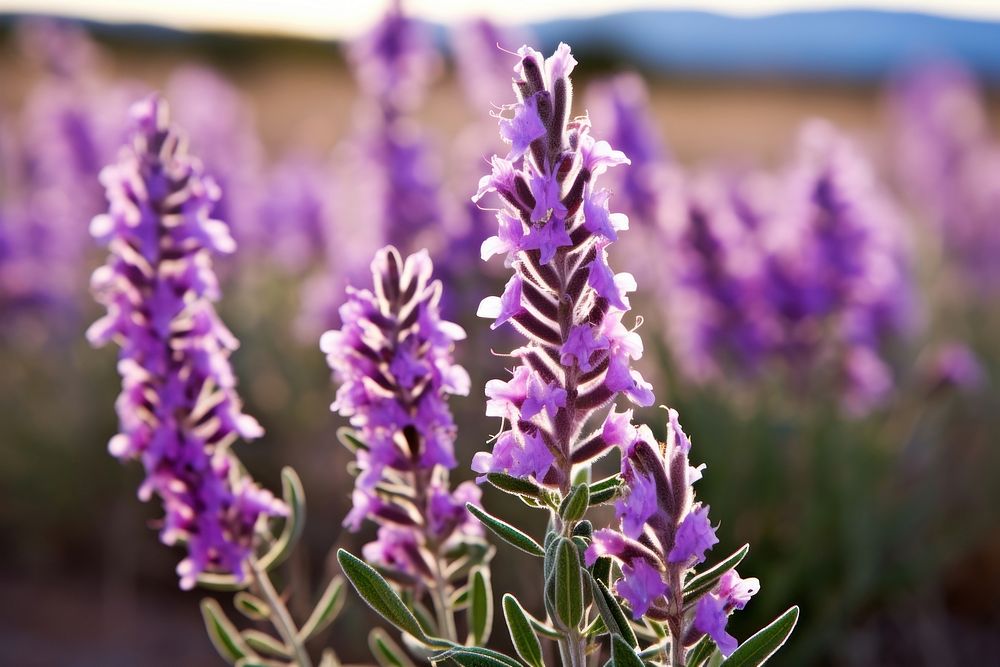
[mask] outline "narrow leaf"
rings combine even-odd
[[[749,544],[745,544],[737,551],[722,561],[688,580],[684,586],[684,605],[690,605],[705,593],[711,590],[725,573],[734,568],[745,558],[749,551]]]
[[[615,598],[603,583],[592,576],[587,575],[591,586],[594,602],[602,619],[611,633],[619,635],[632,647],[638,647],[638,641],[632,628],[628,618]]]
[[[513,645],[521,659],[533,667],[543,667],[541,647],[539,640],[525,612],[516,598],[508,593],[503,596],[502,602],[504,615]]]
[[[608,502],[617,496],[621,485],[621,478],[617,474],[589,485],[589,505],[594,506]]]
[[[643,661],[638,656],[631,646],[619,635],[613,634],[611,640],[611,647],[612,663],[613,667],[644,667]]]
[[[576,522],[582,519],[589,505],[589,490],[587,484],[579,484],[571,489],[570,493],[565,497],[560,505],[559,513],[563,520],[568,523]]]
[[[368,645],[376,661],[380,667],[414,667],[412,662],[403,651],[382,628],[374,628],[370,633],[368,639]]]
[[[414,615],[404,604],[398,595],[378,572],[342,548],[338,552],[338,559],[344,573],[360,596],[377,612],[399,629],[410,634],[422,642],[432,646],[448,646],[446,641],[436,638],[428,637]]]
[[[250,583],[249,577],[238,578],[231,574],[213,573],[203,573],[197,575],[197,584],[201,587],[210,590],[222,592],[232,592],[244,590],[249,587]]]
[[[257,651],[275,657],[288,659],[292,657],[292,651],[280,641],[272,636],[254,629],[243,631],[242,635],[248,645]]]
[[[485,645],[491,633],[493,621],[493,605],[492,590],[489,572],[486,568],[478,567],[472,571],[469,588],[470,592],[468,614],[470,641],[466,643],[477,645]]]
[[[369,446],[365,443],[357,436],[357,432],[349,427],[341,427],[336,433],[338,439],[345,448],[349,450],[352,454],[356,454],[360,451],[365,451],[369,450]]]
[[[519,662],[501,653],[489,649],[478,647],[466,647],[456,646],[451,649],[435,656],[432,659],[435,663],[449,658],[463,667],[523,667]]]
[[[270,608],[266,602],[260,598],[247,592],[241,591],[236,594],[234,598],[234,605],[243,615],[252,620],[265,620],[270,616],[271,612]]]
[[[499,537],[513,546],[531,555],[538,556],[544,556],[544,551],[541,546],[525,533],[505,522],[489,514],[472,503],[467,503],[465,507],[487,527]]]
[[[265,571],[269,571],[282,563],[291,553],[301,535],[305,525],[306,515],[306,507],[303,486],[295,470],[287,466],[282,469],[281,475],[284,501],[289,506],[289,516],[285,518],[284,524],[281,533],[268,552],[261,558],[260,563]]]
[[[582,619],[584,608],[580,558],[578,549],[574,541],[561,537],[557,548],[555,574],[555,606],[558,617],[566,628],[574,628],[578,627]]]
[[[735,652],[721,663],[726,667],[755,667],[764,663],[783,645],[793,630],[798,620],[799,610],[798,606],[793,606],[767,626],[751,637],[738,647]]]
[[[686,652],[685,660],[688,667],[699,667],[707,661],[715,650],[715,645],[711,640],[709,636],[705,635],[693,646]]]
[[[328,584],[323,594],[305,623],[299,631],[299,635],[303,640],[313,637],[327,627],[336,617],[343,607],[345,600],[344,582],[342,577],[336,575]]]
[[[502,473],[489,473],[486,480],[492,485],[500,490],[516,495],[527,496],[534,498],[539,498],[542,494],[542,489],[537,485],[527,480]]]
[[[207,598],[202,600],[200,605],[207,632],[212,643],[221,656],[229,663],[234,663],[241,658],[254,656],[253,652],[243,639],[239,632],[226,616],[220,605],[213,599]]]

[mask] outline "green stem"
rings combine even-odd
[[[435,552],[434,588],[432,594],[439,630],[445,634],[445,638],[454,641],[458,641],[454,617],[449,608],[446,597],[447,583],[443,575],[444,564],[439,554]]]
[[[272,622],[277,632],[284,642],[293,652],[295,663],[298,667],[312,667],[312,662],[302,640],[299,636],[298,630],[284,602],[271,581],[269,575],[256,559],[251,559],[250,564],[253,577],[258,589],[268,604],[272,612]]]

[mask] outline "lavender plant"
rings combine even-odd
[[[255,629],[238,632],[214,599],[203,600],[202,610],[210,636],[222,655],[234,664],[281,664],[312,665],[304,643],[333,620],[343,599],[341,579],[333,579],[307,622],[297,627],[268,573],[288,557],[304,522],[304,498],[298,476],[288,467],[283,472],[284,502],[256,484],[233,453],[232,446],[238,439],[255,439],[264,433],[257,421],[243,411],[229,357],[238,345],[213,308],[220,295],[211,256],[235,251],[235,244],[225,223],[209,217],[220,192],[215,182],[204,174],[200,161],[187,155],[184,137],[170,123],[166,103],[156,95],[132,105],[131,134],[117,161],[100,172],[111,208],[91,222],[91,235],[110,250],[108,262],[93,273],[92,288],[98,301],[107,307],[107,314],[91,326],[86,335],[93,345],[118,342],[122,391],[116,402],[121,431],[109,443],[109,451],[120,460],[140,460],[147,474],[138,496],[145,501],[156,495],[164,506],[159,539],[165,544],[183,546],[188,554],[177,566],[181,589],[203,586],[237,591],[236,606],[253,620],[270,619],[278,638]],[[283,518],[282,532],[274,536],[270,521]]]
[[[912,280],[908,270],[908,242],[896,208],[881,187],[864,155],[848,138],[826,122],[814,121],[801,128],[794,159],[778,173],[729,174],[712,171],[687,177],[680,188],[679,205],[665,206],[662,220],[663,248],[669,259],[665,278],[667,331],[680,368],[689,380],[733,383],[734,377],[759,381],[765,373],[781,377],[795,390],[816,381],[836,391],[847,414],[862,415],[885,403],[894,388],[894,376],[883,352],[886,342],[906,333],[912,318]]]
[[[654,403],[652,388],[630,364],[642,355],[642,340],[623,323],[635,281],[628,274],[614,274],[607,263],[607,248],[627,226],[626,217],[608,210],[609,191],[596,188],[596,181],[608,168],[629,163],[625,155],[591,136],[587,116],[569,119],[572,91],[569,75],[577,62],[562,43],[548,60],[529,47],[521,47],[513,84],[518,99],[500,115],[500,134],[511,145],[507,157],[493,156],[492,173],[481,180],[476,199],[495,190],[505,203],[496,213],[500,233],[484,242],[483,255],[503,254],[514,273],[501,296],[484,299],[478,314],[494,319],[493,328],[509,322],[527,341],[509,355],[519,362],[510,379],[488,382],[486,414],[505,420],[490,452],[478,452],[472,464],[483,480],[549,514],[548,530],[542,542],[469,502],[468,509],[501,539],[542,561],[545,620],[529,614],[512,594],[503,596],[505,620],[520,661],[537,667],[545,663],[539,635],[558,643],[561,664],[582,667],[607,642],[612,665],[638,665],[663,659],[674,665],[703,665],[717,644],[730,664],[760,664],[779,648],[793,628],[798,608],[793,608],[736,650],[724,627],[730,611],[743,606],[756,589],[755,580],[742,581],[734,571],[748,547],[697,576],[692,570],[716,540],[705,507],[694,503],[690,486],[701,473],[687,462],[688,444],[672,412],[667,443],[657,446],[648,428],[632,426],[632,410],[619,413],[611,404],[621,394],[640,407]],[[450,659],[462,665],[521,665],[517,659],[480,646],[466,646],[432,635],[374,570],[342,552],[341,563],[360,594],[387,619],[431,648],[441,649],[433,660]],[[591,507],[614,501],[622,531],[598,530],[585,517]],[[590,464],[617,449],[622,453],[622,474],[591,483]],[[626,615],[618,597],[625,599],[632,618]]]
[[[454,343],[466,336],[461,327],[440,318],[441,282],[431,280],[433,267],[426,250],[403,259],[391,245],[379,251],[372,262],[373,290],[348,288],[348,300],[341,308],[342,329],[325,332],[320,345],[340,386],[332,409],[349,418],[354,429],[342,433],[341,439],[357,456],[353,507],[344,524],[357,531],[366,518],[379,525],[377,539],[363,547],[364,559],[398,584],[412,609],[435,635],[451,642],[458,641],[455,612],[467,608],[469,644],[483,644],[489,636],[492,616],[488,563],[493,551],[482,538],[482,527],[469,513],[465,505],[479,506],[480,489],[470,481],[451,489],[448,472],[457,465],[454,449],[456,430],[447,402],[448,395],[467,395],[470,377],[452,359]],[[428,597],[434,610],[433,620],[422,604]],[[347,571],[352,557],[344,552],[340,557]]]

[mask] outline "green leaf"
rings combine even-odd
[[[256,656],[251,657],[247,657],[236,660],[235,667],[272,667],[274,663],[269,663]]]
[[[380,667],[415,667],[412,662],[401,649],[382,628],[374,628],[368,635],[368,645],[376,661]]]
[[[525,533],[505,522],[489,514],[472,503],[467,503],[466,506],[470,512],[499,537],[513,546],[529,554],[540,557],[545,555],[541,546]]]
[[[727,667],[755,667],[764,663],[783,645],[793,630],[798,620],[799,610],[798,606],[793,606],[768,625],[740,645],[733,654],[721,664]]]
[[[601,582],[606,586],[610,586],[610,581],[612,566],[612,561],[610,557],[604,556],[600,556],[595,562],[591,569],[592,574],[595,579]]]
[[[631,646],[619,635],[613,634],[611,638],[611,649],[612,663],[613,667],[644,667],[644,663],[638,656]]]
[[[489,649],[478,647],[464,647],[456,646],[442,653],[435,655],[432,659],[435,663],[442,660],[449,659],[464,667],[523,667],[519,662],[501,653]]]
[[[543,667],[541,647],[539,640],[528,617],[518,601],[514,596],[508,593],[504,595],[502,601],[504,616],[513,645],[521,659],[533,667]]]
[[[221,656],[229,663],[233,663],[242,658],[255,656],[254,652],[245,642],[236,628],[228,619],[218,602],[213,599],[206,598],[201,601],[200,605],[203,618],[209,638]]]
[[[406,632],[427,645],[439,647],[444,647],[450,644],[443,639],[428,637],[414,615],[405,605],[399,596],[377,571],[345,550],[341,548],[338,552],[338,557],[342,570],[358,593],[374,610],[399,629]]]
[[[745,544],[741,548],[724,560],[688,580],[684,585],[683,600],[685,605],[690,605],[705,593],[713,589],[723,574],[736,567],[745,558],[749,551],[749,544]]]
[[[617,474],[594,483],[589,486],[589,504],[593,506],[605,503],[614,499],[618,494],[621,483],[621,478]]]
[[[304,492],[301,481],[296,472],[290,467],[286,466],[282,470],[281,475],[284,501],[288,505],[290,513],[285,519],[281,533],[268,552],[260,559],[260,565],[265,571],[269,571],[282,563],[291,553],[301,535],[305,525],[306,515],[306,508]]]
[[[254,629],[243,631],[242,635],[248,645],[255,650],[268,655],[280,658],[288,659],[292,657],[292,651],[280,641],[272,636]]]
[[[360,451],[365,451],[369,450],[369,446],[365,443],[357,436],[357,432],[349,427],[342,427],[337,430],[336,435],[341,444],[353,454],[357,454]]]
[[[250,583],[249,577],[244,577],[240,579],[231,574],[211,573],[203,572],[197,576],[197,584],[201,587],[210,590],[222,592],[232,592],[244,590],[249,587]]]
[[[465,585],[453,591],[449,599],[448,604],[450,608],[457,611],[467,608],[469,604],[469,586]]]
[[[585,484],[579,484],[571,489],[570,493],[564,498],[559,508],[559,513],[563,520],[568,523],[572,523],[581,520],[589,507],[589,487]]]
[[[582,620],[584,610],[581,565],[578,548],[573,541],[565,538],[560,538],[558,542],[554,575],[555,581],[555,607],[558,618],[565,628],[577,628]]]
[[[537,485],[525,479],[516,477],[502,473],[488,473],[486,477],[488,482],[495,487],[505,492],[517,495],[539,498],[542,496],[542,489]]]
[[[591,475],[592,471],[590,465],[581,465],[573,472],[572,481],[572,485],[588,485],[591,481]]]
[[[336,575],[328,584],[323,594],[304,625],[300,629],[299,636],[303,641],[316,635],[328,626],[336,617],[343,607],[345,600],[344,582],[342,577]]]
[[[489,572],[486,568],[478,567],[471,572],[469,588],[470,590],[468,614],[468,622],[470,639],[467,643],[475,645],[485,645],[491,633],[493,622],[493,605],[492,590]]]
[[[265,620],[270,617],[271,613],[270,608],[266,602],[260,598],[247,592],[242,591],[237,593],[234,598],[234,605],[243,615],[252,620]]]
[[[708,635],[705,635],[687,651],[685,658],[686,665],[689,667],[699,667],[707,661],[715,650],[715,646]]]
[[[592,591],[592,597],[600,615],[609,631],[620,636],[632,647],[638,647],[638,641],[632,628],[628,618],[616,599],[601,581],[588,574],[588,578]]]

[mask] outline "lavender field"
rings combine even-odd
[[[1000,104],[991,67],[965,53],[912,54],[871,71],[843,73],[663,65],[587,35],[585,20],[513,27],[479,20],[432,27],[393,7],[362,36],[344,43],[13,17],[0,28],[0,665],[591,665],[969,665],[1000,660],[1000,448]]]

